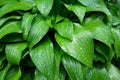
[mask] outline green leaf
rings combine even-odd
[[[84,25],[92,34],[94,38],[95,39],[100,41],[109,46],[111,46],[111,45],[114,41],[113,42],[113,37],[112,36],[110,27],[104,24],[102,20],[95,18],[89,17],[91,18],[87,18],[84,23]]]
[[[103,55],[107,61],[110,59],[110,48],[106,45],[98,41],[97,41],[95,45],[95,48],[96,52],[97,52]]]
[[[5,80],[6,75],[11,65],[8,63],[7,64],[3,69],[0,69],[0,80]]]
[[[69,10],[74,12],[79,19],[79,20],[82,24],[83,20],[83,19],[85,15],[86,9],[87,8],[79,4],[71,5],[69,5],[65,4],[66,8]]]
[[[60,66],[61,58],[64,53],[61,49],[57,44],[55,44],[54,49],[55,62],[55,70],[54,68],[55,74],[55,80],[61,80],[60,77]]]
[[[35,71],[35,75],[34,80],[47,80],[47,79],[44,75],[43,76],[37,68]]]
[[[14,2],[6,4],[0,8],[0,18],[4,16],[6,14],[14,11],[21,10],[27,10],[31,9],[34,5],[29,3],[23,2]]]
[[[32,77],[34,77],[30,75],[33,75],[31,71],[23,71],[21,76],[19,80],[33,80]]]
[[[13,15],[11,16],[9,16],[0,18],[0,26],[1,26],[7,21],[13,19],[17,20],[21,18],[21,16]]]
[[[110,78],[109,78],[107,70],[104,68],[94,68],[92,69],[88,72],[86,76],[86,80],[110,80]]]
[[[119,80],[120,78],[120,70],[118,68],[111,64],[109,71],[109,76],[111,80]]]
[[[69,40],[60,36],[60,35],[56,33],[55,38],[57,42],[63,50],[64,51],[68,54],[84,64],[90,67],[92,67],[93,57],[94,50],[94,46],[92,36],[92,34],[88,31],[83,28],[79,27],[81,26],[77,27],[79,26],[74,26],[74,32],[72,41]]]
[[[30,30],[28,37],[28,41],[29,47],[30,49],[42,39],[48,31],[49,29],[49,27],[45,20],[41,17],[39,16],[37,16],[34,21],[33,24],[33,25]]]
[[[57,14],[55,23],[58,23],[62,21],[63,19],[64,21],[64,17],[63,17],[59,15],[58,16]]]
[[[7,0],[3,1],[5,0],[0,0],[0,6],[2,6],[9,3],[17,2],[17,0]]]
[[[91,11],[98,11],[103,12],[107,15],[109,20],[111,21],[112,19],[111,13],[109,11],[106,6],[104,1],[102,0],[78,0],[79,2],[86,6],[88,12]]]
[[[5,55],[0,55],[0,71],[4,66],[6,58]]]
[[[21,33],[22,32],[20,22],[16,21],[12,22],[11,22],[3,26],[0,30],[0,39],[6,35],[12,33]]]
[[[34,18],[36,15],[37,14],[32,14],[28,12],[24,14],[22,20],[22,26],[21,26],[23,31],[22,34],[23,34],[23,38],[26,40],[28,36],[30,28],[31,28],[32,22]]]
[[[10,42],[20,42],[24,41],[24,40],[21,34],[19,33],[13,33],[9,34],[5,36],[1,39],[0,40],[1,43]]]
[[[54,64],[54,56],[53,45],[50,39],[48,38],[44,38],[46,39],[42,39],[44,40],[40,42],[42,43],[37,44],[39,45],[37,46],[30,51],[30,56],[33,62],[37,68],[41,73],[43,75],[48,79],[51,80],[55,79],[54,78],[54,70],[53,72],[54,66],[53,68]]]
[[[21,42],[23,43],[15,43],[7,44],[5,49],[6,57],[9,63],[15,65],[19,65],[20,63],[21,58],[23,50],[26,49],[27,45],[25,42]]]
[[[60,34],[58,35],[60,35],[65,38],[67,38],[71,40],[72,40],[73,36],[73,24],[70,20],[66,19],[64,19],[64,21],[60,23],[54,25],[55,30]]]
[[[16,66],[17,67],[11,67],[7,73],[5,79],[6,80],[19,80],[20,76],[21,76],[21,72],[20,67]]]
[[[5,45],[5,44],[0,43],[0,52],[4,49]]]
[[[84,80],[83,77],[82,69],[81,64],[80,62],[71,57],[67,55],[63,55],[62,60],[62,62],[70,78],[70,80]]]
[[[53,0],[34,0],[34,2],[35,2],[37,7],[41,13],[42,14],[45,16],[47,16],[49,13],[51,9],[53,4]]]
[[[114,28],[111,29],[113,36],[115,42],[114,43],[115,50],[117,57],[120,57],[120,42],[119,44],[120,38],[120,29]]]

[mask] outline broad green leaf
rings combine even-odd
[[[22,34],[23,34],[23,38],[26,40],[28,36],[30,28],[31,28],[32,22],[34,18],[36,15],[37,14],[32,14],[28,12],[29,13],[25,13],[23,16],[22,21],[22,26],[21,26],[23,31]]]
[[[15,68],[14,66],[10,68],[6,75],[5,80],[19,80],[20,76],[21,76],[21,72],[20,67],[16,66]]]
[[[111,80],[119,80],[120,78],[120,70],[112,64],[111,65],[109,71],[109,76]]]
[[[33,25],[30,30],[28,37],[28,41],[29,47],[30,49],[40,41],[45,35],[48,31],[49,29],[49,27],[45,20],[41,17],[37,16],[34,21],[33,24]]]
[[[111,29],[113,36],[115,42],[114,43],[115,50],[117,57],[120,57],[120,29],[114,28]]]
[[[20,22],[16,21],[12,22],[11,22],[3,26],[0,30],[0,39],[6,35],[12,33],[21,33],[22,32]]]
[[[41,74],[39,70],[36,69],[35,71],[35,75],[34,80],[47,80],[47,78],[43,75]]]
[[[42,14],[45,16],[47,16],[49,13],[51,9],[53,4],[53,0],[34,0],[34,2],[35,2],[37,7],[41,13]]]
[[[86,9],[87,8],[79,4],[71,5],[72,4],[69,5],[65,4],[66,8],[69,10],[74,12],[79,19],[79,20],[82,24],[83,20],[83,19],[85,15]]]
[[[55,79],[54,78],[54,71],[53,70],[54,66],[53,68],[54,64],[54,56],[53,45],[50,39],[48,38],[44,38],[46,39],[42,39],[44,40],[40,42],[42,43],[37,44],[39,45],[37,46],[30,51],[30,56],[33,62],[37,68],[41,73],[43,75],[48,79],[51,80]]]
[[[113,42],[113,37],[112,36],[110,27],[104,24],[102,20],[96,18],[96,19],[91,17],[89,19],[88,17],[85,21],[84,25],[92,34],[94,38],[95,39],[100,41],[109,46],[111,46],[111,45],[114,41]]]
[[[79,26],[74,26],[74,32],[72,41],[68,40],[69,39],[64,38],[57,33],[56,32],[55,38],[57,42],[63,50],[64,51],[68,54],[84,64],[90,67],[92,67],[93,58],[94,46],[92,36],[92,34],[84,28],[78,27]]]
[[[21,10],[27,10],[31,9],[34,5],[29,3],[23,2],[14,2],[6,4],[0,8],[0,18],[4,16],[6,14],[14,11]]]
[[[5,49],[6,57],[9,63],[15,65],[19,65],[20,63],[21,58],[23,50],[26,49],[27,45],[25,42],[21,42],[23,43],[15,43],[7,44]]]
[[[80,62],[74,59],[68,55],[63,55],[62,60],[62,62],[70,78],[70,80],[84,80],[83,77],[82,69],[81,64]]]
[[[10,16],[4,17],[0,19],[0,27],[2,25],[8,20],[14,19],[17,20],[21,18],[21,16],[14,15]]]
[[[58,35],[60,35],[65,38],[67,38],[71,40],[72,40],[73,36],[73,24],[70,20],[66,19],[64,19],[64,21],[60,23],[54,25],[55,30],[60,34]]]
[[[3,69],[0,69],[0,80],[5,80],[6,75],[11,65],[8,63],[7,64]]]
[[[94,68],[92,69],[88,72],[86,76],[86,80],[110,80],[110,78],[109,78],[107,70],[104,68]]]
[[[103,0],[78,0],[79,2],[86,6],[88,12],[91,11],[99,11],[105,13],[108,17],[108,18],[111,22],[111,14],[107,8]]]

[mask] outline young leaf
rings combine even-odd
[[[37,46],[30,51],[30,56],[33,62],[42,75],[44,75],[47,79],[52,80],[54,79],[54,70],[53,72],[54,66],[53,67],[54,63],[54,56],[53,45],[50,39],[48,38],[44,38],[46,39],[42,39],[44,40],[40,42],[42,43],[37,44],[39,45]]]
[[[29,47],[30,49],[41,40],[48,31],[49,29],[49,27],[45,20],[41,17],[37,16],[34,21],[33,24],[33,25],[30,30],[28,37],[28,41]]]
[[[29,31],[31,27],[32,23],[33,20],[36,15],[37,14],[26,13],[23,15],[22,22],[22,26],[21,26],[23,31],[22,34],[23,34],[23,38],[26,40],[28,36]]]
[[[7,44],[5,49],[6,57],[9,63],[15,65],[19,65],[20,63],[21,58],[23,50],[26,49],[27,45],[24,41],[23,43],[15,43]]]
[[[70,80],[84,80],[83,77],[82,69],[81,64],[80,62],[74,59],[68,55],[64,55],[62,58],[62,62],[70,78]]]
[[[20,22],[16,21],[12,22],[11,22],[7,24],[0,29],[0,39],[6,35],[12,33],[21,33],[22,32]]]
[[[51,9],[53,4],[53,0],[34,0],[34,2],[35,2],[37,7],[41,13],[42,14],[45,16],[47,16],[49,13]]]
[[[94,50],[94,46],[92,38],[92,34],[88,31],[83,28],[79,28],[75,26],[73,27],[75,27],[73,36],[73,40],[71,41],[67,39],[62,37],[58,34],[56,32],[55,38],[57,42],[63,50],[64,51],[68,54],[84,64],[90,67],[92,67],[93,57]]]

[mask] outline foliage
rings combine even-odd
[[[120,78],[120,0],[0,0],[0,80],[119,80]]]

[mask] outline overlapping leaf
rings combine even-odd
[[[110,45],[114,42],[113,39],[112,34],[110,28],[109,26],[108,28],[108,26],[104,24],[102,20],[96,18],[96,19],[91,17],[89,18],[84,22],[84,26],[91,32],[94,38],[95,39],[100,41],[104,43],[109,46],[112,46]]]
[[[83,78],[82,67],[80,62],[67,55],[64,55],[62,59],[63,64],[70,78],[70,80],[85,80]]]
[[[23,50],[26,49],[27,45],[26,43],[14,43],[10,44],[7,44],[5,49],[6,55],[6,57],[9,63],[15,65],[19,65],[20,63],[21,58]]]
[[[110,80],[110,78],[109,78],[107,70],[104,68],[93,68],[93,70],[92,68],[86,76],[86,80]]]
[[[79,2],[86,6],[87,6],[87,10],[88,12],[91,11],[99,11],[103,12],[107,15],[109,20],[111,20],[111,14],[107,8],[103,0],[78,0]]]
[[[49,38],[45,38],[42,42],[41,40],[41,44],[40,42],[39,45],[34,48],[30,51],[30,54],[31,58],[35,65],[42,75],[46,77],[47,79],[52,80],[54,79],[54,70],[53,72],[54,66],[54,56],[53,45],[50,39]]]
[[[22,28],[23,32],[22,33],[25,40],[27,39],[29,33],[30,27],[31,29],[32,22],[34,18],[36,15],[37,14],[26,13],[23,15],[22,24]]]
[[[48,24],[46,22],[43,17],[37,16],[34,21],[33,24],[33,25],[30,30],[28,37],[28,41],[29,47],[30,49],[42,39],[47,32],[48,32],[49,28]]]
[[[21,75],[21,71],[19,67],[11,67],[7,73],[5,79],[6,80],[12,80],[10,79],[15,80],[19,80],[19,79]]]
[[[48,15],[51,9],[53,4],[53,0],[34,0],[37,6],[37,7],[41,13],[42,14],[45,16]]]
[[[55,37],[56,39],[56,40],[62,49],[68,54],[84,64],[90,67],[92,67],[93,57],[94,50],[94,46],[91,33],[83,28],[80,28],[80,26],[74,26],[75,29],[74,30],[73,38],[72,41],[69,40],[63,37],[56,33]]]
[[[66,19],[62,22],[54,25],[55,30],[63,37],[67,38],[71,40],[72,40],[73,36],[73,24],[70,20]]]
[[[112,32],[115,43],[114,44],[115,49],[117,57],[120,57],[120,42],[119,44],[120,40],[120,30],[116,28],[112,28]]]
[[[120,78],[120,70],[117,68],[112,64],[111,65],[109,71],[109,76],[111,80],[119,80]]]
[[[35,5],[28,3],[21,1],[23,2],[15,2],[17,1],[14,2],[5,4],[5,5],[0,8],[0,18],[6,14],[14,11],[21,10],[29,10],[30,9]]]
[[[80,22],[82,23],[83,21],[84,15],[85,17],[86,7],[83,6],[79,4],[71,5],[69,5],[65,4],[66,8],[68,8],[68,10],[70,10],[74,12],[77,16],[78,17]]]
[[[7,24],[0,29],[0,39],[6,35],[12,33],[21,33],[22,32],[20,22],[16,21],[15,22],[11,22]]]

